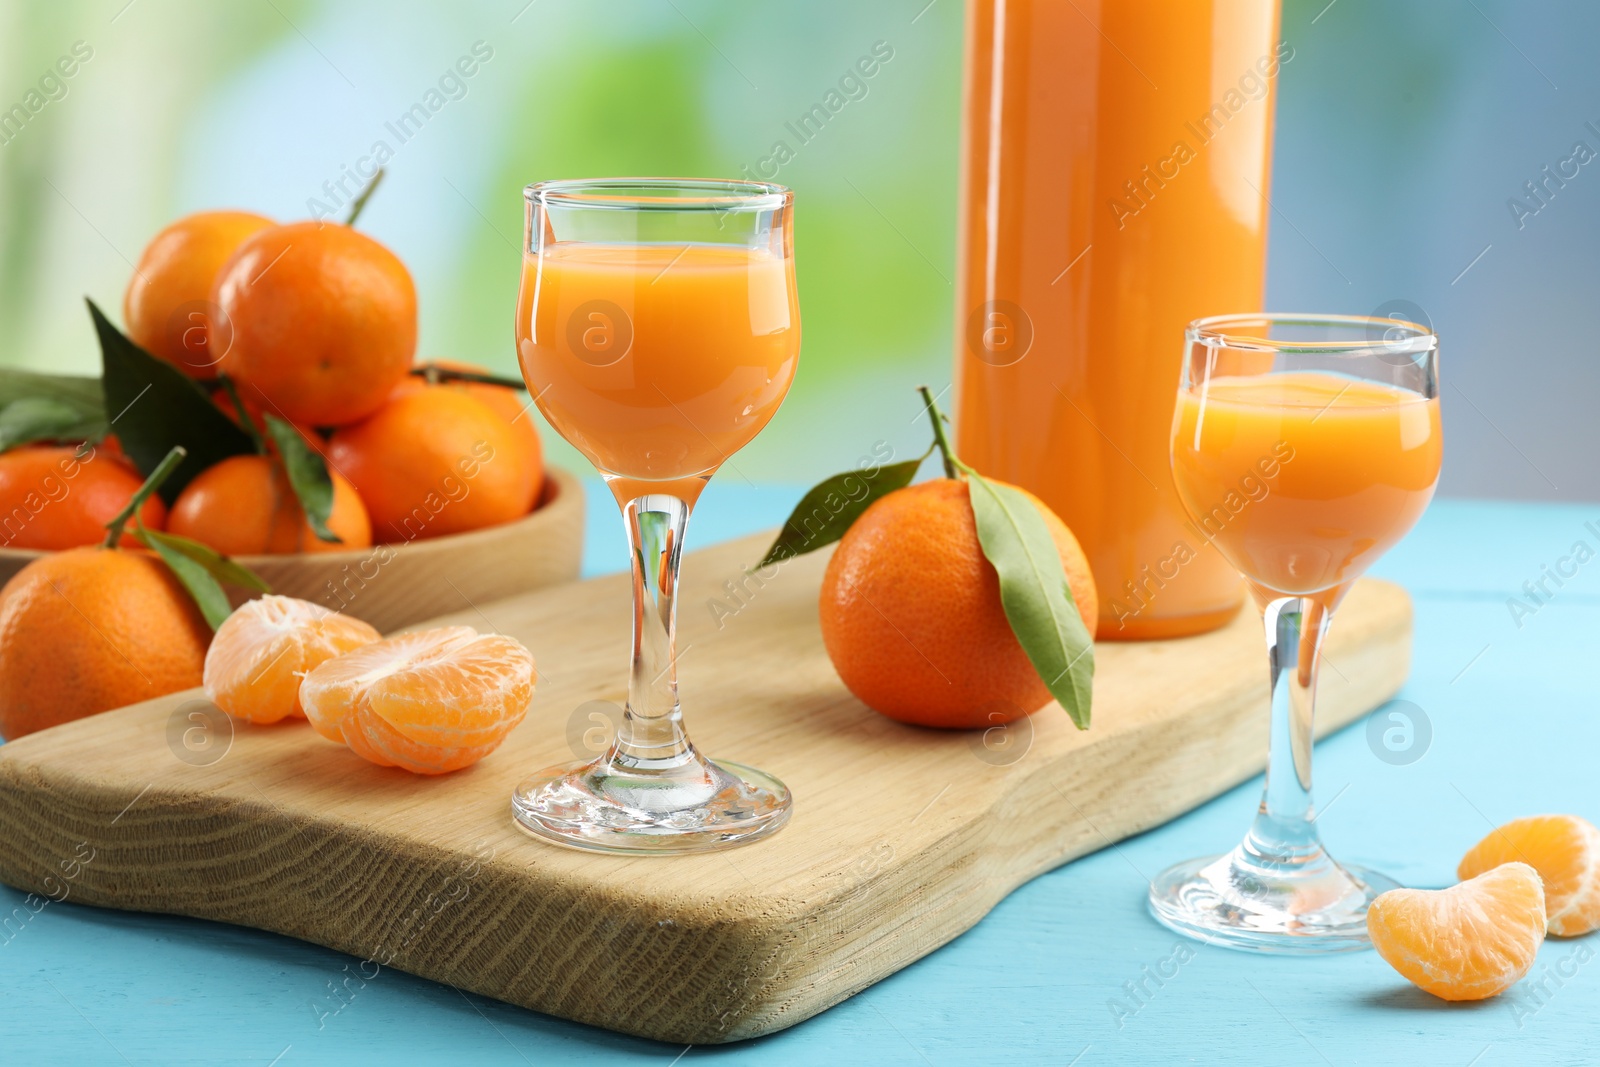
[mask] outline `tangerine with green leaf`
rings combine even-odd
[[[1014,633],[1001,600],[999,578],[981,545],[966,481],[944,477],[899,489],[877,500],[848,528],[826,568],[818,610],[825,647],[843,682],[855,696],[874,710],[903,722],[946,728],[990,728],[1032,713],[1050,702],[1051,695]],[[1085,555],[1070,529],[1041,502],[1027,493],[1044,518],[1084,626],[1092,637],[1098,617],[1097,593]]]
[[[226,555],[317,553],[366,548],[372,544],[372,529],[365,506],[353,486],[336,470],[328,470],[333,486],[333,504],[327,526],[339,541],[326,541],[317,536],[277,456],[243,455],[230,457],[198,474],[181,492],[167,517],[167,531],[196,540]]]
[[[200,685],[210,629],[186,589],[163,563],[143,550],[80,547],[38,558],[23,568],[0,591],[0,735],[7,740],[93,714]]]
[[[826,649],[843,682],[864,704],[894,719],[925,726],[988,729],[1033,713],[1054,698],[1080,730],[1090,726],[1098,595],[1083,551],[1066,524],[1035,496],[1015,486],[985,478],[954,455],[942,415],[929,388],[918,389],[933,428],[934,442],[921,457],[833,476],[805,493],[761,562],[764,567],[839,541],[824,573],[819,603],[820,628]],[[911,486],[918,469],[937,449],[946,477]]]
[[[114,547],[143,504],[182,461],[186,453],[180,446],[172,450],[108,524],[100,546],[71,548],[32,560],[0,588],[0,736],[10,741],[29,733],[142,700],[200,685],[210,627],[188,585],[158,557],[144,551]],[[209,575],[195,580],[216,587]]]
[[[329,222],[303,222],[264,229],[243,242],[217,279],[214,301],[232,326],[232,341],[219,366],[253,403],[290,422],[320,427],[346,424],[375,413],[406,374],[414,355],[417,333],[417,304],[414,283],[405,265],[387,247],[348,226]]]
[[[165,228],[144,248],[124,297],[124,319],[128,336],[150,353],[174,365],[195,379],[215,378],[220,357],[232,342],[228,321],[217,314],[211,298],[220,270],[246,239],[275,224],[270,218],[243,211],[208,211],[185,216]]]

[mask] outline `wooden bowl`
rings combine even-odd
[[[316,554],[239,556],[236,560],[262,577],[278,593],[345,610],[386,633],[445,613],[469,610],[481,603],[577,579],[581,565],[585,511],[582,484],[564,469],[549,467],[539,503],[529,515],[512,523],[407,543]],[[43,551],[0,548],[0,583],[8,579]],[[228,589],[237,604],[250,597],[247,592]]]

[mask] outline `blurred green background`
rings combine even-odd
[[[796,238],[805,335],[800,375],[783,412],[735,462],[749,480],[803,482],[851,463],[878,439],[921,450],[913,385],[949,383],[963,8],[959,0],[818,0],[754,3],[725,0],[461,0],[447,5],[346,0],[106,0],[0,1],[0,110],[17,103],[77,41],[93,53],[26,126],[0,143],[0,362],[91,373],[97,358],[82,296],[118,311],[132,261],[159,227],[186,211],[230,205],[295,219],[382,140],[393,151],[388,178],[361,223],[408,262],[420,286],[422,356],[469,359],[514,373],[511,333],[523,184],[536,179],[621,174],[739,175],[757,170],[781,139],[794,151],[774,178],[797,189]],[[1364,313],[1398,301],[1422,310],[1444,336],[1449,493],[1511,497],[1600,497],[1600,477],[1576,426],[1589,425],[1600,388],[1587,312],[1600,271],[1593,250],[1600,210],[1600,178],[1585,171],[1519,229],[1504,203],[1581,137],[1600,150],[1600,78],[1589,50],[1600,35],[1600,4],[1504,0],[1288,0],[1282,30],[1297,54],[1281,72],[1268,303],[1279,308]],[[814,139],[802,145],[788,128],[880,41],[893,57]],[[445,103],[403,144],[388,125],[433,89]],[[476,45],[493,53],[472,77],[440,87],[441,77]],[[547,433],[561,463],[585,464]],[[1100,3],[1077,0],[1087,31]]]

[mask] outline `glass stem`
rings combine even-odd
[[[676,680],[676,594],[683,540],[690,509],[684,500],[670,494],[647,494],[628,501],[622,508],[631,550],[633,616],[631,660],[628,701],[618,733],[607,758],[614,765],[642,772],[671,770],[698,758],[682,726]]]
[[[1262,608],[1271,690],[1269,749],[1266,782],[1258,813],[1243,846],[1247,853],[1271,863],[1296,865],[1311,862],[1323,855],[1312,807],[1312,757],[1315,693],[1321,645],[1333,613],[1323,602],[1305,596],[1273,599]]]

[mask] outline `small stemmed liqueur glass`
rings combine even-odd
[[[1311,800],[1313,709],[1322,641],[1337,606],[1359,576],[1413,526],[1433,495],[1442,459],[1436,338],[1428,328],[1400,320],[1337,316],[1249,314],[1203,319],[1190,324],[1170,441],[1174,484],[1199,536],[1214,545],[1244,576],[1263,617],[1271,683],[1270,741],[1265,790],[1254,822],[1242,843],[1227,855],[1187,861],[1158,874],[1149,891],[1150,909],[1161,922],[1190,936],[1236,948],[1290,952],[1335,951],[1368,947],[1364,913],[1374,896],[1396,884],[1380,874],[1333,861],[1320,842]]]
[[[685,527],[691,510],[711,474],[766,426],[787,393],[796,369],[801,338],[792,246],[792,193],[782,186],[742,181],[649,178],[540,182],[524,190],[526,231],[516,328],[520,365],[531,394],[551,425],[595,465],[622,509],[630,545],[634,611],[627,705],[615,739],[606,754],[589,763],[549,768],[520,784],[513,793],[513,817],[523,829],[547,839],[581,848],[626,853],[683,853],[747,843],[781,829],[791,809],[790,793],[779,779],[750,767],[705,758],[691,743],[682,724],[676,673],[676,594]]]

